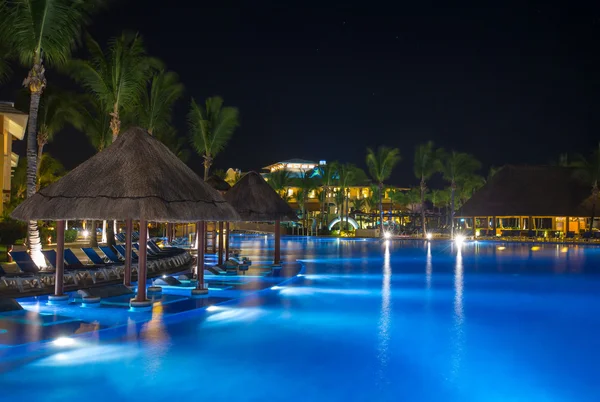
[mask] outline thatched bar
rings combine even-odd
[[[296,214],[293,210],[271,187],[263,178],[261,175],[255,172],[250,172],[245,175],[225,194],[225,198],[236,210],[243,221],[254,222],[275,222],[275,249],[273,266],[280,266],[281,261],[280,248],[280,225],[281,221],[293,221],[297,220]]]
[[[573,236],[592,228],[591,216],[598,216],[600,205],[592,206],[591,183],[582,181],[577,169],[557,166],[517,166],[507,165],[501,169],[479,190],[468,200],[456,214],[456,218],[473,219],[474,223],[478,217],[486,222],[484,228],[496,235],[506,222],[512,222],[518,230],[535,230],[546,229],[557,232],[563,232],[565,236]],[[548,226],[539,228],[540,225]]]
[[[113,144],[83,163],[56,182],[42,189],[19,205],[13,212],[12,217],[22,220],[82,220],[111,220],[140,221],[140,247],[138,273],[138,295],[131,305],[147,305],[145,284],[147,268],[147,221],[168,222],[191,222],[239,220],[239,216],[220,194],[205,183],[161,142],[140,128],[133,128],[119,135]],[[199,274],[198,289],[204,289],[203,276]],[[203,259],[198,259],[199,272],[203,272]],[[61,285],[57,285],[56,296],[60,296]],[[127,233],[127,238],[131,239],[131,233]],[[131,256],[128,249],[127,259]],[[59,258],[58,265],[63,261]],[[56,282],[62,284],[62,279]]]

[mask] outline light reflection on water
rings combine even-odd
[[[455,268],[454,273],[454,332],[453,347],[452,370],[452,381],[459,377],[460,373],[464,344],[464,320],[463,297],[463,289],[464,285],[463,272],[463,265],[462,246],[459,245],[457,251]]]
[[[388,374],[389,351],[390,333],[391,309],[391,278],[392,272],[390,262],[390,256],[389,241],[385,241],[385,245],[381,294],[381,307],[378,328],[378,358],[380,366],[379,371],[379,378],[380,386],[389,383]]]

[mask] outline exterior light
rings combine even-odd
[[[455,238],[455,243],[458,245],[462,245],[465,241],[466,239],[464,235],[456,235]]]
[[[384,237],[386,240],[391,238],[392,236],[390,232],[384,232]]]
[[[427,240],[431,240],[432,238],[432,233],[427,233],[426,236]]]
[[[82,233],[82,234],[84,238],[88,238],[89,234],[89,231],[88,230],[84,230]]]

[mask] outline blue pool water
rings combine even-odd
[[[88,332],[68,345],[34,344],[0,349],[0,400],[5,401],[63,401],[81,397],[89,401],[157,401],[172,400],[251,401],[600,401],[599,365],[600,357],[600,247],[470,242],[459,247],[448,242],[396,241],[388,242],[353,240],[286,238],[283,245],[286,262],[302,261],[301,276],[278,285],[274,278],[254,279],[276,285],[244,293],[242,298],[211,307],[171,315],[163,313],[178,303],[155,307],[152,313],[135,313],[107,308],[95,311],[71,306],[60,311],[61,316],[75,315],[106,330]],[[266,259],[272,250],[272,241],[264,237],[239,237],[234,241],[254,260]]]

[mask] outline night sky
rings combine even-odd
[[[187,93],[177,106],[174,121],[181,135],[187,135],[186,116],[191,96],[202,101],[206,96],[221,95],[227,104],[240,108],[241,125],[226,150],[216,158],[216,168],[258,169],[275,161],[291,158],[352,162],[364,167],[365,148],[386,145],[400,148],[403,157],[390,182],[403,186],[416,184],[412,171],[412,157],[416,143],[431,140],[443,147],[472,153],[487,166],[509,163],[549,163],[565,152],[588,152],[600,138],[600,63],[598,48],[600,37],[600,2],[561,2],[476,2],[448,8],[445,2],[388,2],[335,3],[318,2],[313,8],[306,2],[207,2],[130,0],[117,2],[95,18],[89,32],[101,43],[125,29],[141,31],[149,53],[163,60],[169,69],[178,73]],[[81,135],[67,130],[47,148],[70,169],[94,152]],[[193,156],[189,165],[201,174],[201,159]],[[0,91],[0,98],[17,97],[6,89]]]

